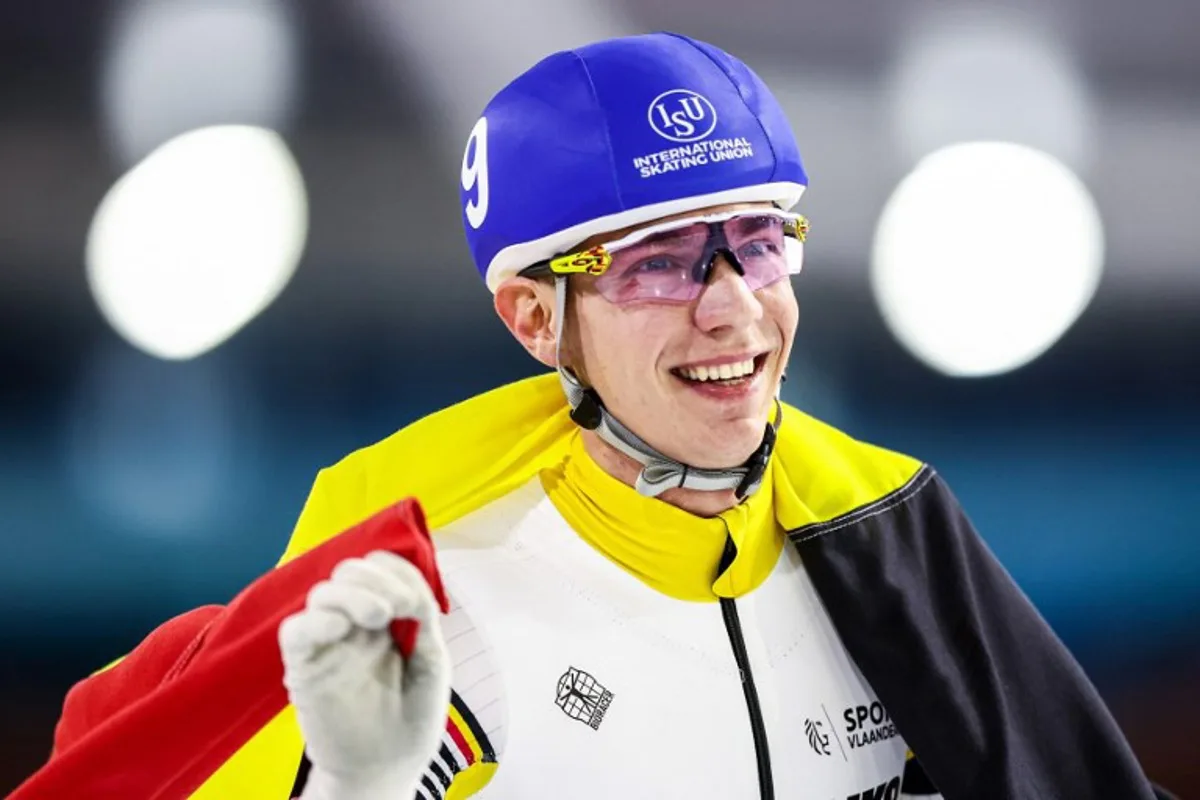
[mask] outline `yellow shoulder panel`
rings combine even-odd
[[[911,457],[862,442],[785,404],[785,419],[780,429],[772,464],[777,519],[789,530],[834,519],[875,501],[903,487],[921,469],[921,462]]]
[[[561,460],[573,425],[556,374],[547,374],[504,386],[432,414],[375,444],[355,452],[319,474],[295,528],[281,564],[405,497],[416,496],[424,509],[430,529],[438,529],[519,487],[543,469]]]

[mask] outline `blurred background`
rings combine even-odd
[[[45,760],[62,697],[71,683],[126,651],[162,619],[200,603],[225,601],[276,560],[317,469],[441,406],[538,370],[497,321],[463,242],[459,201],[463,144],[489,95],[545,54],[611,35],[669,28],[708,40],[748,61],[776,91],[796,130],[812,183],[799,208],[813,223],[804,274],[795,279],[803,317],[785,398],[860,438],[924,458],[943,471],[985,538],[1095,679],[1152,777],[1185,797],[1200,797],[1200,189],[1200,5],[1182,0],[1031,0],[1025,5],[866,0],[559,0],[143,1],[51,0],[0,5],[0,792],[10,789]]]

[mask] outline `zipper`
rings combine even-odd
[[[719,602],[726,630],[738,668],[749,715],[756,756],[761,800],[774,800],[774,789],[768,742],[759,699],[753,677],[735,600],[731,598],[720,598]],[[732,562],[736,554],[736,547],[731,539],[727,539],[718,574],[723,573]]]

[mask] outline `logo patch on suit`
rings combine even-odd
[[[614,695],[591,675],[571,666],[559,679],[557,687],[556,705],[573,719],[578,720],[597,731],[611,703]]]
[[[831,753],[829,746],[829,735],[821,733],[822,723],[811,719],[806,719],[804,725],[809,744],[814,751],[819,755],[829,756]]]

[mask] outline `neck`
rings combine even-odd
[[[713,517],[739,504],[734,490],[708,491],[680,488],[671,488],[659,495],[658,499],[699,517]],[[634,486],[642,467],[639,463],[602,440],[594,431],[582,430],[583,443],[588,454],[606,473],[629,486]]]

